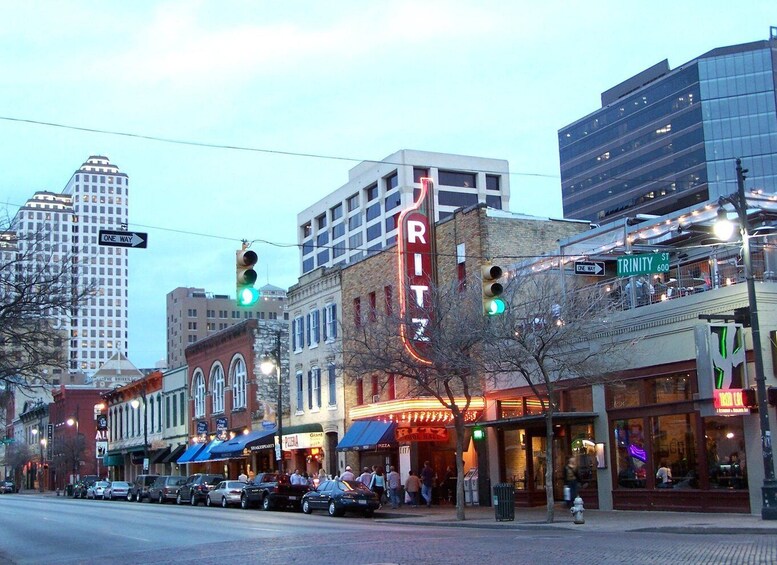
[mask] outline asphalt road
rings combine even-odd
[[[310,515],[287,511],[268,512],[248,510],[84,500],[26,495],[0,496],[0,563],[38,564],[83,563],[155,563],[240,564],[244,563],[365,565],[370,564],[528,564],[671,563],[725,563],[772,564],[777,562],[777,541],[774,535],[695,535],[652,532],[629,532],[619,537],[604,532],[562,531],[538,528],[497,529],[408,525],[386,520],[349,516],[334,519],[323,513]]]

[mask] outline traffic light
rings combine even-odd
[[[253,251],[244,248],[236,252],[236,297],[237,305],[243,307],[249,307],[254,305],[260,299],[260,292],[253,286],[257,278],[257,274],[253,267],[257,262],[258,258],[257,254]]]
[[[482,279],[482,302],[484,315],[492,316],[504,313],[506,307],[505,302],[500,296],[503,292],[503,286],[499,281],[503,274],[502,268],[498,266],[488,264],[481,267]]]

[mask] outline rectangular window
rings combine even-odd
[[[394,374],[390,373],[388,376],[387,387],[387,392],[388,400],[392,400],[396,399],[396,379]]]
[[[330,213],[331,221],[333,222],[337,220],[342,217],[343,213],[343,208],[342,204],[338,204],[330,209]]]
[[[312,234],[312,226],[310,222],[305,223],[301,228],[302,239],[307,238],[311,236]]]
[[[165,400],[165,411],[166,419],[165,417],[166,423],[166,427],[169,428],[171,427],[171,407],[170,396],[167,396]]]
[[[347,209],[348,213],[353,211],[359,207],[359,197],[358,193],[349,197],[346,202],[347,202]]]
[[[378,375],[371,375],[371,394],[372,398],[371,401],[375,402],[377,397],[379,397],[380,392],[379,388]]]
[[[489,190],[496,190],[496,191],[500,190],[500,177],[495,175],[486,175],[486,189]]]
[[[392,286],[384,286],[385,313],[389,316],[393,315],[393,291]]]
[[[313,409],[313,373],[311,369],[308,372],[308,400],[308,409],[311,410]]]
[[[317,227],[319,231],[326,227],[327,223],[327,219],[325,214],[322,214],[316,218],[316,221]]]
[[[384,200],[385,205],[384,207],[387,212],[395,208],[400,206],[401,202],[401,195],[397,191],[386,196]]]
[[[384,179],[385,183],[385,193],[397,187],[398,185],[398,175],[396,171]]]
[[[302,245],[302,251],[303,255],[311,254],[314,250],[314,246],[313,241],[311,238],[310,240],[304,241]]]
[[[429,169],[423,168],[414,167],[413,171],[414,179],[414,183],[420,183],[422,178],[429,177]]]
[[[333,259],[337,258],[345,254],[346,248],[346,247],[344,242],[339,242],[333,246],[332,253],[332,255]]]
[[[325,313],[324,328],[324,340],[327,341],[336,339],[337,333],[336,304],[330,304],[325,306],[324,313]]]
[[[449,206],[464,207],[474,205],[478,203],[478,195],[474,192],[463,193],[441,190],[438,193],[438,201],[440,205]]]
[[[340,222],[332,227],[332,238],[333,240],[343,236],[345,233],[345,226],[344,222]]]
[[[299,316],[293,320],[292,336],[293,342],[293,348],[295,352],[301,352],[304,345],[304,321],[303,317]]]
[[[367,241],[369,242],[376,239],[382,235],[382,227],[380,222],[367,227]]]
[[[369,321],[374,323],[377,319],[377,311],[376,292],[370,292],[368,296],[369,302]]]
[[[440,185],[467,188],[474,188],[476,184],[475,180],[476,176],[474,173],[470,173],[457,171],[449,171],[439,170],[439,181]]]
[[[329,237],[327,232],[325,231],[319,233],[316,238],[316,245],[319,247],[325,246],[329,241]]]
[[[396,229],[398,223],[399,213],[393,215],[386,218],[385,223],[385,229],[386,233]]]
[[[308,314],[308,328],[309,334],[308,339],[308,343],[310,347],[314,347],[318,345],[320,337],[320,324],[319,326],[320,318],[320,312],[316,309]]]
[[[362,326],[361,302],[359,297],[353,299],[354,317],[354,324],[357,328]]]
[[[335,365],[331,364],[328,368],[328,406],[336,406],[337,404],[336,392],[337,388],[336,383],[336,370]]]
[[[348,222],[348,228],[350,232],[358,228],[362,225],[362,218],[359,214],[349,217]]]
[[[305,273],[312,271],[314,267],[314,259],[315,258],[311,257],[306,259],[303,262],[303,266],[302,270],[304,274]]]
[[[358,379],[356,383],[356,405],[363,405],[364,403],[363,379]]]
[[[381,213],[381,209],[380,202],[376,202],[376,203],[369,206],[366,211],[366,222],[368,222],[379,217]]]
[[[321,372],[320,368],[312,368],[312,409],[320,409],[322,404],[321,377]]]
[[[502,200],[501,196],[490,195],[486,195],[486,202],[487,206],[496,209],[502,209]]]
[[[296,372],[296,411],[300,412],[304,410],[303,387],[303,376],[302,372]]]
[[[366,202],[373,200],[378,197],[378,187],[376,183],[364,189]]]
[[[329,250],[323,250],[318,253],[316,257],[318,267],[326,264],[329,260]]]
[[[363,243],[363,234],[360,232],[349,237],[349,248],[351,251],[359,249]]]

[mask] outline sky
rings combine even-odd
[[[600,108],[600,93],[666,58],[673,69],[716,47],[767,39],[770,26],[777,26],[777,5],[774,0],[654,2],[548,0],[541,2],[403,0],[312,2],[170,0],[121,2],[0,0],[0,209],[12,216],[36,190],[60,191],[89,155],[105,155],[130,177],[130,230],[149,233],[148,248],[129,250],[129,358],[137,367],[152,367],[166,356],[165,295],[177,287],[198,287],[217,294],[234,294],[234,252],[245,238],[259,255],[259,283],[289,288],[299,277],[296,214],[348,182],[348,170],[363,160],[379,160],[402,148],[509,160],[512,212],[562,218],[557,130]],[[148,138],[183,141],[173,144]]]

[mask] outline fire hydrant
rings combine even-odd
[[[574,501],[573,506],[569,509],[574,518],[574,524],[584,524],[585,522],[583,514],[584,512],[583,499],[579,496],[577,496]]]

